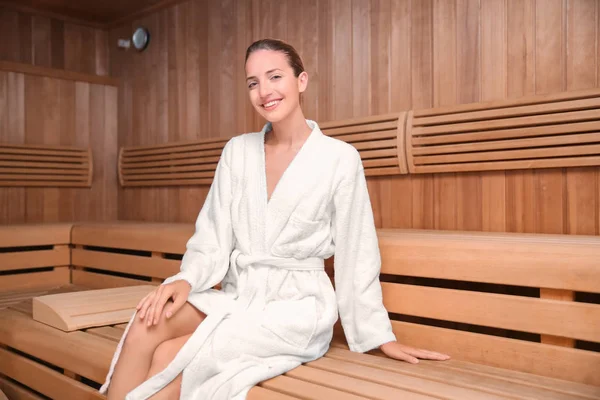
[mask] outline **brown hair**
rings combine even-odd
[[[246,51],[245,63],[252,53],[259,50],[269,50],[282,52],[286,55],[289,65],[293,69],[295,77],[298,77],[301,73],[305,71],[302,61],[297,51],[289,44],[283,41],[276,39],[261,39],[251,44]]]

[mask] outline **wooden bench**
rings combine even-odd
[[[444,362],[424,362],[414,365],[384,358],[378,350],[366,355],[349,352],[339,330],[327,356],[259,385],[251,390],[249,399],[400,399],[505,399],[600,399],[600,305],[596,304],[600,290],[600,238],[581,236],[476,233],[403,230],[378,230],[383,264],[381,277],[385,304],[391,314],[396,335],[403,342],[449,353],[454,359]],[[39,394],[60,399],[102,399],[96,389],[105,377],[114,350],[125,326],[121,324],[66,333],[35,321],[31,317],[30,298],[0,311],[0,388],[15,398],[40,399]],[[187,240],[193,231],[192,224],[151,224],[113,223],[109,224],[75,224],[72,229],[72,284],[50,292],[151,283],[176,272]],[[576,291],[575,301],[539,299],[540,288]],[[575,339],[574,348],[538,342],[548,335]]]

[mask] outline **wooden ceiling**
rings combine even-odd
[[[144,14],[175,3],[182,0],[0,0],[0,7],[14,8],[23,11],[40,14],[45,14],[54,17],[76,22],[88,24],[96,26],[107,27],[131,20]]]

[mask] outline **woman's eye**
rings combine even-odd
[[[270,78],[272,79],[278,79],[282,77],[279,75],[275,75]]]
[[[256,82],[251,82],[248,86],[249,89],[251,89],[256,86]]]

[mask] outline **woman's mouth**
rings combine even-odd
[[[275,109],[279,104],[282,100],[273,100],[262,105],[265,110],[267,111],[271,111]]]

